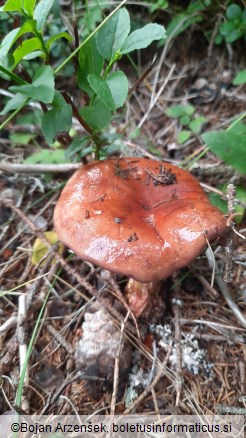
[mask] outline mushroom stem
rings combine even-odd
[[[137,318],[141,316],[149,303],[150,307],[151,305],[153,295],[158,296],[160,291],[161,281],[154,281],[147,283],[143,283],[130,278],[125,288],[125,296],[130,308],[133,313]]]

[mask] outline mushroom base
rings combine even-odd
[[[125,297],[134,316],[138,318],[140,317],[154,323],[156,318],[160,313],[162,316],[165,310],[165,306],[164,302],[162,298],[161,289],[162,284],[161,281],[153,281],[148,283],[144,283],[137,281],[133,279],[130,279],[127,284],[125,288]]]

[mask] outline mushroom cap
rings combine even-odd
[[[128,276],[142,282],[164,279],[189,263],[204,251],[208,241],[212,241],[226,232],[226,221],[218,209],[211,205],[199,182],[188,172],[168,163],[140,158],[123,158],[92,162],[76,171],[63,190],[54,211],[54,224],[60,240],[82,258],[108,270]]]

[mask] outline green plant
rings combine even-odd
[[[241,70],[236,76],[233,81],[233,85],[238,85],[245,84],[246,82],[246,70]]]
[[[246,147],[245,149],[246,141],[246,126],[243,122],[239,121],[226,130],[217,131],[213,131],[207,132],[201,135],[202,140],[204,141],[211,151],[225,162],[243,174],[246,174]]]
[[[243,205],[245,205],[246,201],[246,191],[244,187],[242,186],[238,186],[236,187],[236,191],[235,198],[236,196],[235,212],[239,214],[238,216],[235,216],[235,220],[237,223],[241,223],[244,217],[245,209]],[[225,215],[228,213],[228,203],[226,200],[227,184],[222,184],[224,185],[220,185],[216,188],[218,189],[223,193],[224,197],[224,199],[222,199],[220,195],[216,193],[210,193],[209,196],[211,203],[221,210]],[[237,202],[239,201],[240,203]]]
[[[21,22],[21,26],[13,30],[4,38],[0,47],[0,71],[15,82],[9,89],[14,94],[0,114],[4,115],[14,110],[13,114],[2,123],[1,128],[25,106],[31,102],[38,101],[42,107],[43,113],[41,117],[41,130],[48,143],[52,143],[57,140],[66,148],[66,158],[76,157],[78,160],[94,150],[97,159],[108,153],[115,138],[103,132],[109,125],[115,115],[117,110],[123,106],[128,96],[128,79],[121,70],[113,70],[118,60],[133,51],[148,47],[153,41],[165,38],[165,29],[161,25],[149,23],[140,29],[130,32],[131,25],[128,11],[124,8],[120,8],[124,1],[93,31],[86,35],[78,46],[58,67],[54,68],[50,54],[51,46],[64,37],[68,42],[73,42],[73,37],[66,32],[60,32],[47,39],[45,33],[46,23],[54,0],[41,0],[36,4],[36,0],[7,0],[2,10],[9,13],[17,13]],[[70,62],[73,61],[78,86],[86,96],[87,104],[82,107],[77,107],[73,99],[67,92],[56,89],[55,84],[56,75]],[[87,132],[86,136],[72,138],[69,133],[72,123],[72,115],[76,118]],[[17,74],[14,70],[18,64],[31,63],[35,57],[36,70],[31,78],[24,66],[24,75]]]
[[[243,37],[246,39],[246,8],[242,9],[239,5],[233,3],[227,7],[226,12],[226,17],[224,22],[220,24],[219,29],[218,35],[216,36],[215,41],[218,44],[222,43],[225,40],[227,43],[231,43]]]
[[[159,9],[165,9],[169,6],[169,2],[166,0],[157,0],[155,1],[154,1],[150,8],[150,12],[152,13],[158,10]]]
[[[198,0],[190,3],[187,8],[178,13],[171,21],[167,27],[167,36],[175,37],[184,31],[192,25],[198,22],[202,22],[204,18],[202,14],[202,11],[212,4],[210,0]]]
[[[172,118],[178,118],[179,123],[182,127],[184,126],[188,128],[188,129],[180,131],[178,135],[177,139],[179,143],[184,143],[189,139],[192,134],[200,134],[202,127],[206,121],[206,118],[202,116],[194,118],[191,118],[195,111],[195,107],[189,104],[190,105],[174,105],[170,107],[166,111],[166,115]]]

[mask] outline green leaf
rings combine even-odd
[[[229,6],[226,11],[226,15],[228,19],[228,20],[233,21],[238,21],[240,22],[242,18],[242,11],[241,7],[235,4],[233,4]]]
[[[91,75],[88,75],[88,81],[91,87],[98,97],[111,111],[115,111],[115,104],[112,96],[111,91],[109,86],[105,80],[93,74],[89,74]]]
[[[27,98],[23,95],[19,93],[18,93],[12,97],[7,103],[3,110],[1,111],[0,115],[5,115],[9,112],[16,109],[20,106],[25,102]]]
[[[36,137],[36,134],[32,133],[19,132],[10,135],[10,139],[12,142],[24,145],[27,145],[32,139]]]
[[[115,107],[116,109],[123,106],[126,100],[128,93],[128,80],[124,73],[121,71],[116,71],[111,73],[111,74],[107,76],[106,81],[109,87],[114,101]]]
[[[82,151],[87,143],[88,143],[89,136],[83,136],[85,137],[78,137],[73,140],[66,151],[65,152],[65,157],[70,159],[73,155],[77,153]]]
[[[36,35],[36,23],[34,19],[29,19],[25,21],[21,27],[17,35],[16,40],[21,36],[25,34],[26,33],[32,33]]]
[[[215,193],[209,193],[209,199],[212,204],[220,210],[223,214],[227,214],[228,210],[227,203],[226,201],[222,199],[220,195]]]
[[[51,110],[44,113],[41,122],[41,129],[45,137],[49,143],[54,143],[55,139],[58,134],[63,132],[67,132],[71,129],[72,123],[72,110],[71,106],[65,102],[63,106],[51,109]]]
[[[221,196],[215,193],[209,193],[209,198],[212,204],[222,211],[223,215],[228,213],[228,209],[227,202],[221,198]],[[240,186],[239,186],[237,187],[236,188],[236,199],[237,199],[243,203],[246,203],[246,191],[244,187]],[[243,219],[245,211],[244,207],[235,203],[235,212],[241,213],[241,216],[235,216],[234,220],[238,223],[241,223]],[[226,192],[227,186],[225,185],[217,187],[226,194]]]
[[[219,45],[220,44],[221,44],[223,40],[223,36],[221,34],[217,34],[215,38],[215,44]]]
[[[198,0],[190,2],[190,3],[187,9],[187,12],[191,14],[191,13],[195,13],[201,11],[202,11],[208,7],[212,4],[212,0]]]
[[[93,107],[83,107],[80,111],[81,116],[83,117],[88,124],[93,130],[98,131],[105,129],[109,124],[111,120],[111,112],[98,98],[95,102]]]
[[[190,105],[173,105],[166,110],[166,114],[170,117],[174,118],[178,118],[184,116],[192,116],[192,115],[195,111],[195,110],[194,106]]]
[[[99,76],[102,70],[104,62],[103,57],[99,54],[96,43],[96,38],[92,37],[81,49],[79,53],[79,59],[78,57],[79,65],[77,77],[78,84],[80,88],[92,97],[93,91],[89,83],[87,78],[89,74],[94,74]]]
[[[202,140],[205,142],[212,152],[224,161],[242,173],[246,174],[246,128],[243,123],[237,123],[233,129],[225,131],[213,131],[202,134]]]
[[[157,0],[159,1],[155,1],[155,3],[151,6],[150,11],[152,13],[156,11],[158,9],[166,9],[169,5],[168,1],[164,0]]]
[[[191,121],[190,117],[186,114],[187,115],[182,116],[179,121],[181,122],[179,123],[183,126],[185,126],[189,125],[190,121]]]
[[[233,22],[228,22],[228,21],[226,22],[221,24],[219,28],[219,30],[221,34],[221,35],[225,36],[230,34],[235,28],[235,26]]]
[[[180,132],[179,133],[177,137],[177,141],[181,144],[185,143],[190,137],[191,135],[191,131],[188,131],[184,130]]]
[[[22,7],[25,12],[27,15],[32,17],[33,15],[35,5],[36,1],[37,0],[22,0]]]
[[[57,90],[55,90],[54,95],[53,101],[52,102],[52,106],[55,107],[61,107],[65,105],[66,103],[65,99],[64,98],[61,93]]]
[[[31,53],[35,52],[37,50],[41,50],[42,52],[42,46],[41,42],[38,38],[34,37],[23,41],[14,52],[13,54],[15,61],[15,66],[26,56]]]
[[[53,99],[54,95],[54,77],[52,68],[49,66],[42,66],[36,73],[33,80],[32,84],[23,85],[17,86],[12,86],[8,88],[15,92],[20,93],[35,100],[37,100],[46,103],[51,103]]]
[[[241,70],[236,76],[233,81],[233,85],[238,85],[245,84],[246,82],[246,70]]]
[[[153,41],[163,39],[166,32],[164,27],[158,24],[152,23],[148,24],[142,28],[135,31],[130,34],[126,39],[119,53],[125,54],[133,51],[138,49],[142,49],[148,47]]]
[[[57,39],[64,38],[69,41],[71,41],[74,39],[66,32],[61,32],[55,35],[54,35],[46,41],[46,45],[47,51],[50,51],[50,48],[51,46]]]
[[[8,53],[9,50],[14,43],[16,39],[16,37],[20,29],[21,28],[16,28],[8,33],[6,37],[4,38],[0,47],[0,59],[5,57]]]
[[[200,117],[198,117],[191,121],[191,124],[190,122],[189,127],[193,133],[198,134],[199,134],[202,128],[202,127],[206,121],[206,118],[202,116]]]
[[[227,41],[225,42],[231,43],[242,37],[244,35],[244,31],[238,28],[239,29],[234,29],[230,34],[226,35],[225,40]]]
[[[40,163],[47,164],[61,164],[69,162],[69,160],[64,157],[64,151],[59,149],[54,150],[50,149],[43,149],[42,151],[38,152],[35,153],[24,160],[24,163],[31,164],[36,164]]]
[[[203,17],[201,15],[197,15],[191,16],[191,14],[189,13],[181,13],[176,17],[174,17],[168,25],[167,28],[166,32],[166,36],[168,37],[172,36],[173,38],[177,36],[195,23],[203,21]]]
[[[105,59],[109,60],[113,59],[117,52],[120,50],[130,31],[130,19],[128,11],[124,8],[122,8],[113,15],[97,33],[96,38],[97,47],[99,52],[103,57]]]
[[[236,197],[241,203],[246,204],[246,191],[244,187],[240,186],[236,187]],[[243,219],[245,213],[245,209],[243,206],[239,205],[238,206],[236,202],[235,204],[235,211],[238,212],[242,213],[242,215],[238,217],[235,217],[236,222],[241,223]]]
[[[47,17],[53,4],[54,0],[41,0],[36,7],[33,16],[37,23],[37,30],[40,32],[43,28],[46,22]]]
[[[3,8],[3,11],[8,12],[14,12],[14,11],[22,13],[22,0],[7,0]]]
[[[8,34],[3,40],[0,49],[0,59],[6,56],[12,46],[17,40],[19,38],[26,33],[34,33],[35,35],[36,30],[35,25],[35,21],[32,19],[27,19],[20,28],[17,28],[10,32]],[[1,62],[3,62],[2,59]]]

